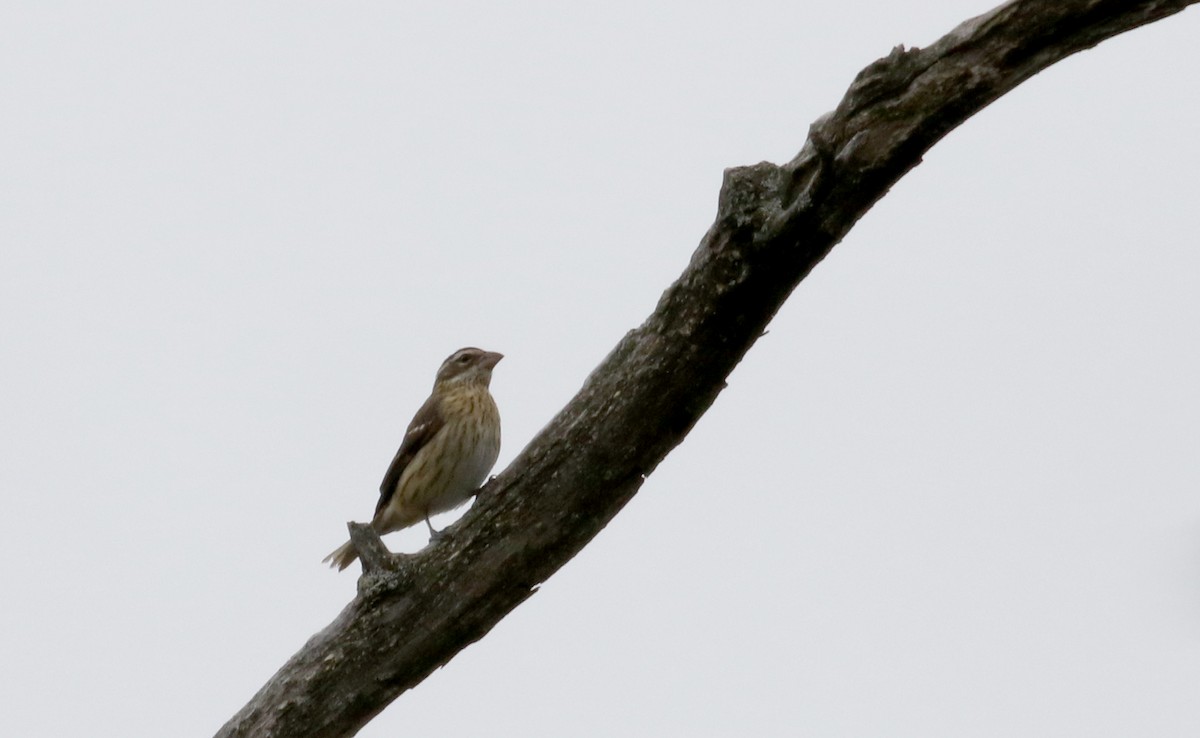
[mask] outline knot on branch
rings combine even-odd
[[[928,68],[937,57],[926,53],[917,48],[906,49],[902,44],[893,48],[889,55],[879,59],[864,68],[855,78],[837,109],[838,117],[849,118],[861,110],[890,98],[900,98],[917,77]]]
[[[351,541],[359,555],[364,572],[358,581],[358,591],[360,596],[367,598],[374,596],[384,591],[403,588],[411,577],[412,562],[413,556],[408,554],[394,554],[387,549],[378,534],[370,524],[348,522],[348,528]]]
[[[738,233],[745,233],[747,241],[769,220],[772,212],[778,209],[780,185],[780,168],[775,164],[763,161],[756,165],[730,168],[725,170],[718,202],[717,224],[721,229]]]

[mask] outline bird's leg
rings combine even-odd
[[[434,529],[430,521],[429,511],[427,510],[424,519],[429,530],[430,536],[429,543],[433,544],[438,542],[447,536],[445,529],[439,531]]]

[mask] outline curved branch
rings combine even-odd
[[[726,170],[716,219],[679,279],[667,289],[645,324],[627,334],[589,377],[578,394],[501,475],[483,488],[476,504],[445,538],[416,555],[371,568],[359,579],[357,596],[329,626],[312,638],[217,735],[223,737],[350,736],[399,695],[481,637],[581,549],[615,516],[669,451],[678,444],[723,388],[725,379],[794,288],[881,196],[948,132],[1016,85],[1057,61],[1115,35],[1176,13],[1197,0],[1016,0],[961,25],[927,49],[898,49],[860,72],[837,109],[813,124],[800,155],[782,166],[767,163]]]

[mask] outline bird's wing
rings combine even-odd
[[[417,412],[407,428],[405,436],[384,477],[380,487],[380,498],[375,512],[376,516],[385,508],[395,493],[403,472],[418,452],[430,442],[445,424],[439,401],[436,395],[432,395]]]

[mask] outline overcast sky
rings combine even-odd
[[[384,470],[443,357],[465,344],[505,352],[492,386],[505,421],[501,469],[570,397],[619,337],[644,319],[711,223],[723,167],[792,158],[812,121],[835,106],[856,72],[898,44],[925,46],[991,2],[504,3],[310,2],[168,4],[119,2],[17,2],[0,5],[0,428],[4,441],[0,527],[0,725],[8,736],[210,736],[353,597],[358,567],[336,575],[320,559],[345,539],[345,521],[370,517]],[[491,633],[387,709],[359,735],[520,736],[1188,736],[1200,735],[1200,253],[1199,249],[1200,12],[1194,10],[1107,42],[1032,79],[951,134],[885,197],[797,290],[707,415],[600,537]],[[386,539],[395,550],[418,550],[426,535],[415,529]]]

